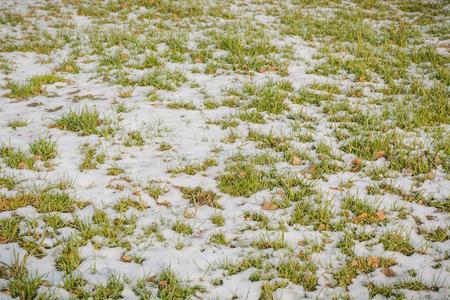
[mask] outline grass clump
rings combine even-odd
[[[48,74],[44,75],[37,75],[32,77],[25,82],[18,82],[10,81],[6,84],[6,88],[11,90],[5,96],[7,97],[20,100],[40,95],[45,93],[45,89],[44,85],[51,84],[64,81],[64,78],[61,77],[54,74]]]
[[[390,232],[383,234],[380,239],[380,241],[383,245],[385,250],[388,251],[396,251],[408,256],[412,255],[415,251],[414,247],[411,245],[409,239],[398,232]]]
[[[12,297],[16,298],[29,300],[34,299],[38,295],[38,291],[39,287],[43,284],[43,280],[39,275],[32,276],[26,269],[24,260],[21,264],[17,263],[13,267],[11,271],[9,285],[8,287]]]
[[[315,291],[318,282],[318,278],[316,275],[317,267],[311,262],[301,263],[295,259],[291,259],[280,263],[277,267],[279,277],[287,279],[291,281],[292,283],[302,285],[306,291]]]
[[[114,275],[110,275],[105,285],[97,285],[94,292],[92,297],[94,300],[109,299],[118,299],[123,298],[122,293],[124,289],[123,279],[122,279],[118,276]]]
[[[63,272],[67,275],[69,275],[76,271],[77,267],[81,264],[81,258],[79,254],[78,247],[80,246],[80,242],[78,238],[71,236],[69,240],[64,243],[62,250],[58,257],[56,258],[55,263],[56,269]]]
[[[16,210],[18,208],[30,205],[35,207],[40,213],[61,212],[73,212],[76,206],[82,206],[82,202],[70,196],[66,192],[58,191],[53,192],[47,191],[33,194],[31,193],[19,193],[13,196],[7,196],[0,193],[0,212]]]
[[[178,220],[177,220],[175,224],[172,226],[172,230],[173,230],[178,233],[186,235],[192,235],[193,231],[192,227],[188,224],[182,222]]]
[[[78,134],[85,135],[98,134],[99,130],[98,127],[105,122],[100,118],[99,114],[95,108],[91,109],[85,106],[79,111],[70,111],[67,113],[63,114],[63,116],[54,123],[54,127],[80,133]]]
[[[187,299],[194,296],[199,292],[205,291],[204,288],[198,285],[193,286],[189,286],[181,283],[177,277],[171,270],[167,269],[161,273],[158,277],[158,297],[163,300],[180,299]]]
[[[29,145],[30,151],[30,152],[41,160],[46,161],[55,158],[57,154],[57,145],[56,141],[54,141],[49,137],[40,137],[34,141]]]
[[[216,208],[221,208],[221,206],[218,202],[219,198],[217,194],[212,191],[206,191],[204,190],[200,187],[191,188],[187,187],[180,187],[180,191],[182,192],[184,198],[188,200],[191,204],[196,205],[207,205]]]
[[[394,260],[376,256],[371,256],[367,257],[355,257],[350,261],[340,270],[334,274],[334,277],[337,281],[340,286],[346,287],[350,285],[355,277],[356,277],[361,273],[367,274],[374,271],[376,269],[381,267],[386,268],[395,264],[396,264]]]
[[[124,146],[129,147],[138,146],[140,147],[144,145],[145,143],[144,139],[139,131],[132,131],[128,132],[126,139],[124,143]]]
[[[230,90],[229,92],[230,96],[235,96],[247,100],[247,108],[255,108],[257,112],[265,112],[279,114],[287,109],[287,103],[285,102],[288,98],[290,92],[294,91],[290,82],[284,81],[269,81],[263,84],[245,83],[242,90]]]
[[[4,175],[0,177],[0,189],[3,188],[5,188],[9,190],[13,190],[17,185],[18,183],[15,177],[14,176]]]
[[[140,86],[151,86],[156,89],[173,91],[179,88],[184,83],[187,81],[187,78],[182,71],[178,70],[174,71],[171,71],[167,69],[161,69],[159,68],[148,72],[141,77],[137,80],[136,84]]]
[[[248,197],[257,192],[266,189],[270,189],[274,187],[274,180],[264,172],[256,169],[254,165],[243,162],[237,162],[239,163],[227,166],[223,175],[219,176],[219,182],[218,186],[221,191],[232,196],[241,196]]]
[[[9,127],[15,130],[18,128],[22,127],[26,127],[28,124],[25,120],[19,119],[15,119],[17,120],[10,120],[7,125]]]
[[[34,164],[36,160],[35,157],[26,154],[26,153],[19,149],[15,149],[14,147],[10,146],[3,145],[0,149],[0,158],[1,156],[8,167],[19,169],[33,169]]]
[[[317,205],[315,205],[311,202],[304,199],[301,199],[296,205],[291,215],[290,224],[298,224],[306,226],[313,225],[316,230],[318,229],[325,230],[329,228],[333,217],[333,213],[331,209],[331,203],[327,202],[323,202]]]
[[[217,166],[217,161],[213,159],[207,159],[201,163],[199,163],[189,164],[183,167],[171,168],[167,171],[172,174],[176,174],[185,173],[189,175],[194,175],[200,172],[206,171],[209,167]]]
[[[96,169],[99,164],[104,164],[105,162],[106,157],[105,153],[102,152],[98,153],[97,151],[97,147],[93,145],[86,144],[82,146],[82,152],[83,158],[81,163],[79,167],[80,171],[82,171],[92,169]]]

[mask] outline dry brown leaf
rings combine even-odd
[[[292,158],[291,163],[292,165],[296,166],[301,164],[301,159],[299,157],[294,155]]]
[[[361,165],[362,161],[362,160],[358,158],[355,158],[351,161],[352,165],[357,166]]]
[[[392,277],[396,276],[396,274],[391,268],[387,267],[388,268],[383,268],[383,271],[382,269],[383,274],[387,277]]]
[[[380,263],[380,258],[376,256],[370,256],[367,258],[367,262],[369,266],[375,269],[379,267]]]
[[[375,152],[375,155],[374,155],[376,159],[377,159],[381,158],[385,156],[385,151],[379,151]]]
[[[384,210],[379,210],[381,211],[377,211],[375,214],[375,215],[377,219],[377,220],[382,221],[384,221],[386,218]]]
[[[128,263],[132,261],[132,258],[131,257],[127,255],[123,255],[120,259],[121,261],[126,262]]]
[[[352,219],[352,223],[360,223],[362,221],[367,219],[368,218],[368,214],[365,212],[361,214],[357,216],[356,216]]]
[[[266,210],[270,210],[270,211],[278,209],[279,207],[278,205],[272,202],[268,201],[267,201],[262,204],[262,209]]]

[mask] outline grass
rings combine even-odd
[[[106,156],[104,152],[98,152],[96,146],[88,144],[84,144],[81,149],[83,157],[80,165],[79,168],[80,171],[95,169],[96,169],[99,164],[104,164],[105,162]]]
[[[175,299],[185,299],[196,295],[197,293],[206,291],[200,285],[190,286],[183,284],[171,270],[168,269],[159,274],[158,279],[158,294],[157,294],[159,298],[164,300]]]
[[[228,166],[225,170],[226,173],[219,177],[219,189],[223,192],[235,196],[243,196],[247,197],[263,189],[271,189],[274,185],[273,180],[264,172],[258,170],[252,165],[244,162]]]
[[[189,164],[184,166],[185,167],[180,167],[172,168],[168,169],[168,172],[172,174],[177,175],[175,174],[185,173],[189,175],[194,175],[200,172],[205,172],[208,168],[212,167],[217,166],[217,161],[213,159],[206,159],[206,160],[200,163]]]
[[[349,286],[353,281],[355,277],[362,273],[368,274],[372,272],[376,269],[382,267],[386,268],[396,264],[394,260],[381,257],[373,256],[367,257],[355,257],[350,261],[340,270],[334,274],[334,277],[337,281],[340,286],[345,287]]]
[[[81,263],[82,260],[79,254],[79,250],[78,249],[80,245],[80,240],[73,236],[66,242],[65,242],[61,251],[61,252],[55,261],[55,265],[56,269],[68,275],[73,274]]]
[[[217,194],[212,191],[206,191],[204,190],[200,187],[191,188],[187,187],[180,187],[180,191],[182,192],[184,198],[188,200],[192,204],[197,206],[198,205],[207,205],[216,208],[221,208],[221,206],[218,201],[219,198]]]
[[[177,220],[173,226],[172,227],[173,230],[178,233],[186,235],[192,235],[193,231],[192,227],[189,225],[178,220]]]
[[[0,67],[6,95],[1,111],[4,116],[0,146],[0,245],[5,249],[19,247],[28,260],[0,266],[0,276],[4,295],[22,299],[52,299],[64,293],[68,298],[93,299],[138,298],[142,299],[243,298],[242,284],[230,289],[236,278],[249,281],[254,288],[250,297],[262,299],[283,298],[286,292],[303,297],[357,298],[363,294],[371,298],[439,297],[443,292],[440,278],[448,275],[446,260],[449,255],[441,251],[449,240],[448,226],[443,221],[450,210],[446,187],[450,167],[449,112],[448,30],[445,4],[438,1],[318,0],[271,1],[140,0],[126,1],[70,0],[17,7],[0,5],[0,22],[5,32],[0,48]],[[416,254],[429,262],[438,279],[421,278],[416,266],[403,266]],[[37,260],[44,260],[61,275],[57,283],[31,273]],[[155,260],[148,248],[179,258],[161,269],[152,269]],[[86,245],[99,253],[115,252],[106,265],[85,253]],[[207,263],[197,267],[191,253],[198,250],[209,257]],[[124,269],[149,269],[138,277],[122,275]],[[188,269],[202,267],[200,276],[185,277]],[[67,152],[66,137],[70,139],[80,149]],[[409,230],[414,230],[414,241],[424,241],[420,247],[410,239]],[[78,18],[90,26],[81,28],[74,23]],[[395,226],[407,222],[408,232]],[[47,74],[32,76],[37,69]]]
[[[29,123],[24,120],[20,119],[16,119],[14,120],[10,120],[7,125],[9,127],[15,130],[18,128],[25,127],[28,125],[28,124]]]
[[[297,260],[291,259],[280,263],[277,267],[279,277],[287,279],[295,284],[301,285],[307,291],[314,291],[318,283],[318,279],[316,275],[317,267],[313,263],[309,262],[305,263],[301,263]]]
[[[263,84],[245,83],[241,90],[231,90],[228,92],[230,96],[240,97],[246,100],[248,108],[254,108],[258,112],[265,112],[279,114],[288,109],[286,101],[289,96],[289,92],[293,91],[292,85],[286,81],[269,81]]]
[[[57,152],[57,145],[56,141],[54,141],[49,137],[41,137],[35,140],[29,145],[30,151],[37,159],[45,161],[56,158]]]
[[[64,81],[64,78],[54,74],[47,74],[43,75],[36,75],[30,78],[25,82],[20,82],[10,81],[6,84],[6,88],[11,90],[4,96],[19,100],[21,100],[40,95],[45,93],[45,85],[51,84]]]
[[[152,70],[146,73],[134,83],[140,86],[151,86],[159,90],[166,90],[173,91],[179,88],[184,83],[187,81],[187,78],[183,72],[179,70],[173,71],[167,69],[160,68]]]
[[[144,139],[139,131],[131,131],[127,133],[127,136],[124,142],[124,146],[128,147],[139,146],[139,147],[144,145],[145,144],[145,140]]]
[[[0,188],[5,188],[9,190],[13,190],[17,185],[18,183],[15,176],[10,175],[4,175],[0,177]]]
[[[72,197],[65,192],[60,191],[50,192],[45,191],[38,193],[19,193],[14,196],[9,196],[2,194],[0,194],[1,203],[0,208],[0,212],[16,210],[17,208],[24,207],[30,205],[34,206],[38,212],[44,213],[57,212],[73,212],[77,206],[82,206],[82,202]]]
[[[19,149],[15,149],[14,147],[10,146],[3,145],[0,149],[0,157],[2,157],[7,166],[11,168],[20,169],[33,169],[36,159]]]
[[[18,297],[21,299],[34,299],[38,295],[38,291],[39,287],[43,284],[43,280],[40,276],[30,274],[26,269],[24,262],[15,264],[17,265],[13,267],[9,285],[8,287],[12,297]]]
[[[99,126],[105,121],[100,118],[99,114],[95,108],[91,109],[84,105],[81,110],[75,111],[77,110],[70,111],[62,115],[53,125],[53,126],[61,129],[70,131],[77,132],[81,135],[99,134]]]
[[[398,232],[388,232],[381,236],[380,241],[383,245],[385,250],[388,251],[396,251],[408,256],[412,255],[415,251],[414,247],[410,244],[409,239],[402,234]]]

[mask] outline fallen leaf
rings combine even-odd
[[[327,229],[327,226],[325,224],[321,224],[318,226],[318,230],[321,231],[323,231]]]
[[[22,169],[21,170],[26,168],[26,163],[22,162],[20,162],[17,167],[18,169]]]
[[[132,261],[132,258],[131,257],[127,255],[123,255],[120,259],[122,260],[120,261],[126,262],[128,263]]]
[[[11,292],[9,288],[5,288],[7,289],[2,290],[2,293],[6,295],[11,296]]]
[[[168,283],[166,280],[162,280],[159,282],[159,286],[161,287],[165,287],[169,284]]]
[[[294,155],[292,158],[291,163],[292,165],[296,166],[301,164],[301,159],[299,157]]]
[[[270,211],[278,209],[279,207],[278,205],[272,202],[268,201],[267,201],[262,204],[262,209],[266,210],[270,210]]]
[[[362,161],[362,160],[358,158],[355,158],[351,161],[352,165],[356,166],[361,165]]]
[[[269,70],[273,72],[276,72],[280,69],[279,68],[275,66],[271,66],[270,65]]]
[[[382,221],[386,219],[385,213],[384,210],[379,210],[381,211],[377,211],[375,214],[375,215],[377,219],[377,220]]]
[[[353,223],[360,223],[362,221],[367,219],[368,218],[368,214],[364,212],[365,213],[363,213],[359,215],[354,217],[352,220]]]
[[[375,152],[375,155],[374,155],[376,159],[377,159],[381,158],[385,156],[385,151],[379,151]]]
[[[388,268],[383,268],[382,273],[387,277],[392,277],[396,276],[396,274],[391,268],[387,267]]]
[[[285,193],[283,189],[278,189],[276,192],[276,194],[280,196],[284,196]]]

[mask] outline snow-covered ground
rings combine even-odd
[[[68,299],[72,298],[179,299],[365,299],[369,298],[444,299],[450,298],[450,179],[449,4],[445,1],[272,1],[114,0],[4,1],[0,6],[0,299]]]

